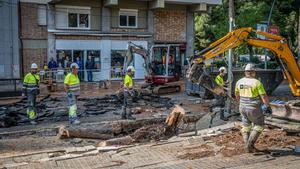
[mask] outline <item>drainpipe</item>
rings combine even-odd
[[[21,16],[21,3],[22,2],[18,1],[18,35],[20,36],[18,36],[20,48],[19,46],[19,63],[20,71],[19,69],[20,74],[20,78],[21,80],[24,74],[23,67],[23,43],[20,37],[21,37],[22,34],[21,29],[22,31]]]

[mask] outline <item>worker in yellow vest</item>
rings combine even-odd
[[[242,133],[245,145],[246,152],[251,153],[257,151],[254,145],[259,136],[262,132],[264,128],[264,114],[268,115],[272,114],[272,109],[270,108],[269,101],[268,97],[266,93],[263,84],[254,77],[256,76],[255,65],[250,63],[245,66],[245,77],[237,81],[235,88],[235,95],[239,103],[239,110],[242,116]],[[261,100],[264,105],[261,107]]]
[[[27,110],[27,114],[31,124],[34,125],[38,124],[37,123],[36,119],[37,119],[36,100],[36,98],[39,93],[39,85],[40,77],[37,73],[38,69],[38,67],[36,63],[32,63],[31,66],[31,71],[24,77],[23,86],[23,96],[27,96],[27,101],[28,105]]]
[[[215,96],[216,100],[217,101],[213,103],[212,107],[218,107],[220,108],[219,112],[220,110],[220,119],[225,121],[229,120],[225,117],[224,113],[224,109],[223,109],[225,106],[226,94],[225,92],[227,91],[226,84],[224,81],[224,78],[227,72],[226,68],[224,67],[220,67],[219,69],[219,73],[216,77],[215,80],[216,84],[222,88],[223,89],[223,93],[220,94],[222,95],[219,95]]]
[[[128,66],[127,70],[127,74],[125,75],[123,87],[124,95],[124,100],[122,110],[122,119],[136,119],[131,115],[131,111],[130,110],[127,114],[126,109],[128,105],[128,97],[133,96],[134,94],[133,86],[133,82],[132,78],[134,77],[135,70],[133,66]]]
[[[80,82],[78,76],[78,72],[79,66],[75,63],[73,63],[70,65],[71,71],[65,78],[64,83],[64,89],[67,95],[68,102],[69,108],[69,122],[72,124],[76,124],[74,125],[80,124],[80,122],[77,116],[77,99],[80,94]]]
[[[218,85],[224,88],[225,87],[225,83],[223,78],[224,78],[227,72],[226,68],[224,67],[220,67],[219,70],[219,74],[216,76],[215,81]]]

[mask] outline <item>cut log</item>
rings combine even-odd
[[[123,137],[117,138],[106,140],[107,141],[102,141],[96,146],[98,147],[102,147],[116,145],[128,145],[133,143],[134,141],[134,139],[130,136],[127,136]]]
[[[78,138],[87,138],[100,139],[105,140],[113,138],[118,135],[124,134],[128,134],[132,133],[136,130],[146,125],[158,124],[162,124],[165,120],[162,118],[154,118],[150,119],[141,119],[133,121],[134,120],[125,120],[106,122],[94,124],[88,124],[84,125],[84,124],[77,126],[63,126],[58,129],[58,137],[62,139],[65,138],[75,137]]]

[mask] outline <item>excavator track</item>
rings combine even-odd
[[[166,94],[180,92],[181,90],[181,86],[177,84],[164,84],[166,85],[155,86],[152,90],[153,93],[156,94],[160,95],[161,94]]]

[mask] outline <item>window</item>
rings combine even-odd
[[[60,6],[56,6],[56,27],[58,28],[67,29],[65,28],[74,29],[89,29],[90,27],[90,7],[82,7],[70,6],[66,6],[58,5]]]
[[[112,50],[111,53],[111,69],[112,67],[111,74],[111,78],[115,79],[119,79],[122,78],[123,74],[125,68],[123,67],[124,65],[124,59],[126,55],[127,50]],[[134,66],[134,57],[133,60],[132,66]]]
[[[68,24],[70,28],[89,28],[89,15],[87,14],[70,13],[69,13],[68,14]]]
[[[46,7],[46,5],[38,5],[37,12],[37,21],[38,25],[44,26],[47,25],[47,17],[46,10],[47,12]]]
[[[130,9],[120,9],[119,16],[119,27],[120,27],[136,28],[137,26],[137,20],[138,14],[138,10]]]

